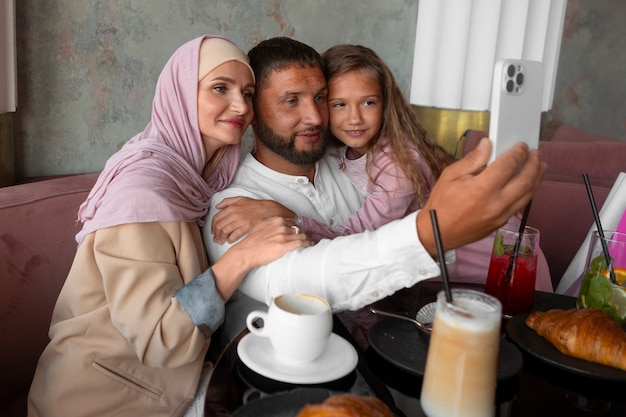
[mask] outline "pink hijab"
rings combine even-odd
[[[231,182],[239,161],[240,145],[229,145],[218,165],[203,179],[202,174],[206,157],[202,139],[198,124],[197,101],[201,44],[206,39],[210,39],[214,49],[203,47],[202,55],[204,75],[222,63],[234,60],[242,62],[249,67],[247,56],[233,43],[224,38],[204,35],[184,44],[174,52],[161,73],[157,82],[151,119],[144,131],[133,137],[116,153],[108,161],[89,195],[78,210],[78,221],[83,222],[83,228],[75,237],[79,245],[86,235],[99,229],[123,224],[160,221],[165,222],[197,222],[202,226],[208,209],[209,201],[213,194],[223,189]],[[207,59],[210,63],[207,71]]]

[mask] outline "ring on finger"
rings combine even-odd
[[[295,234],[299,234],[300,232],[300,228],[297,226],[294,225],[290,227],[295,231]]]

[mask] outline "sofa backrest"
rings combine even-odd
[[[94,173],[64,177],[0,188],[0,409],[0,415],[5,406],[28,391],[38,358],[48,342],[48,329],[53,308],[76,251],[74,236],[81,228],[76,223],[78,207],[86,198],[98,175]]]
[[[533,200],[527,225],[538,228],[541,232],[540,244],[549,266],[553,284],[555,288],[584,240],[589,229],[594,222],[593,214],[582,175],[587,172],[598,209],[600,210],[620,172],[626,171],[626,141],[622,141],[590,134],[563,124],[555,133],[555,141],[539,141],[540,156],[547,164],[547,168],[539,188]],[[481,131],[471,131],[466,135],[463,156],[476,146],[479,140],[488,135]]]

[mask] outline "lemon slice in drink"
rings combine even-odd
[[[618,285],[623,286],[626,282],[626,268],[614,268],[614,274]],[[609,277],[609,274],[608,269],[601,270],[601,274],[606,277]]]
[[[617,321],[622,322],[626,321],[626,290],[623,288],[613,287],[613,291],[612,298],[610,304],[616,309],[614,314]]]
[[[624,284],[626,284],[626,268],[614,268],[614,273],[618,286],[613,285],[611,298],[608,303],[611,307],[610,314],[615,320],[621,323],[626,321],[626,288],[624,288]],[[608,279],[609,277],[609,273],[608,269],[603,269],[600,273]]]

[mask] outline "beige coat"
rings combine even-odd
[[[173,296],[175,291],[207,269],[208,263],[198,226],[194,223],[156,223],[130,224],[103,229],[88,235],[79,247],[75,259],[54,310],[49,334],[51,341],[41,356],[29,394],[28,416],[61,417],[152,416],[182,416],[195,394],[204,358],[209,342]]]

